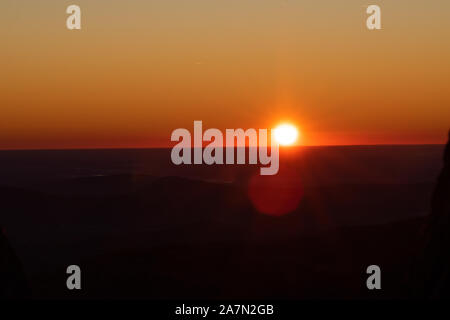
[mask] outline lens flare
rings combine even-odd
[[[304,194],[301,180],[295,172],[291,170],[282,170],[278,175],[268,176],[255,175],[249,180],[248,189],[249,198],[254,208],[261,213],[273,216],[282,216],[296,210],[299,206]]]

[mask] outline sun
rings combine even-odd
[[[280,145],[285,146],[293,145],[296,141],[298,137],[299,133],[297,128],[294,126],[290,124],[279,124],[274,130],[274,137],[275,139]]]

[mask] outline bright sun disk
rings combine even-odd
[[[286,146],[291,145],[297,140],[298,136],[298,131],[296,127],[290,124],[281,124],[274,129],[274,136],[276,141],[281,145]]]

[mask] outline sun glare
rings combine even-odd
[[[295,143],[298,137],[298,131],[296,127],[290,124],[281,124],[274,129],[274,135],[275,139],[280,145],[285,146],[291,145]]]

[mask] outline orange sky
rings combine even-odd
[[[192,129],[194,120],[202,120],[205,128],[269,128],[282,121],[294,122],[302,129],[302,143],[309,145],[325,144],[444,143],[450,126],[450,40],[449,2],[419,0],[371,1],[350,0],[346,1],[242,0],[115,1],[1,0],[0,5],[0,109],[0,149],[126,147],[146,147],[169,146],[171,130],[182,127]],[[82,31],[70,31],[65,28],[66,7],[74,2],[82,8]],[[367,4],[381,5],[383,30],[369,32],[365,27]]]

